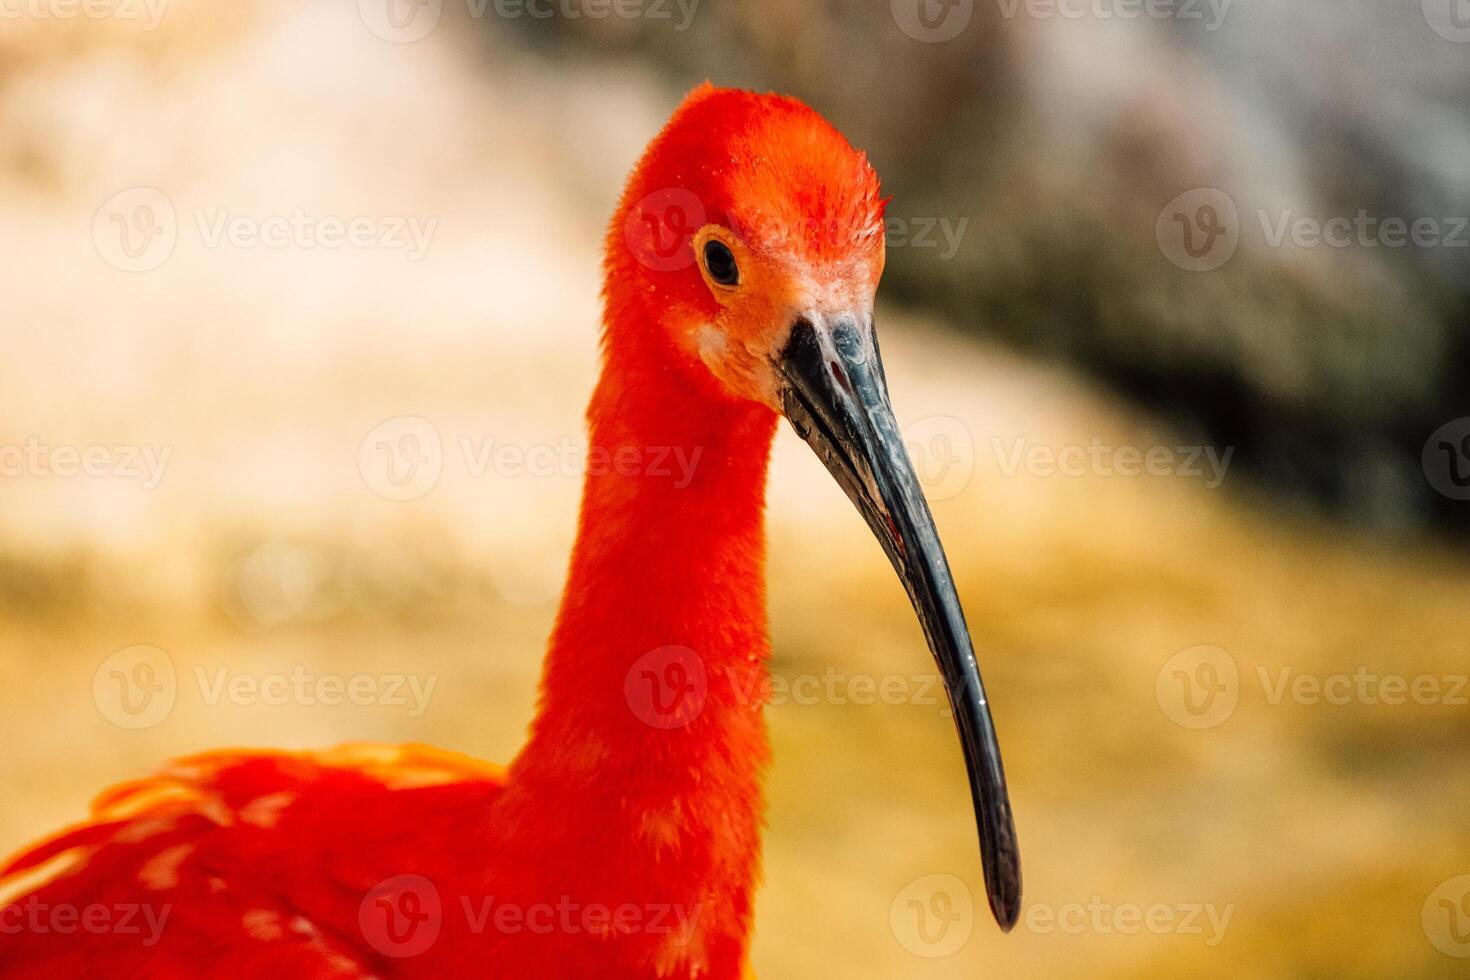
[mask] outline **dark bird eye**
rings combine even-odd
[[[721,285],[734,286],[739,282],[739,275],[734,255],[725,244],[717,240],[709,240],[704,246],[703,250],[705,267],[712,279]]]

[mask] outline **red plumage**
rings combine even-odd
[[[773,328],[768,313],[817,288],[871,294],[882,268],[882,203],[871,167],[829,124],[795,100],[705,87],[688,97],[633,173],[606,240],[604,369],[587,412],[593,453],[657,450],[696,461],[691,474],[605,466],[588,475],[569,580],[548,653],[538,713],[527,745],[507,771],[423,747],[351,746],[320,753],[219,753],[183,760],[161,775],[112,790],[98,801],[92,821],[15,858],[0,882],[13,895],[0,911],[0,975],[150,977],[554,976],[577,978],[737,978],[745,967],[759,857],[763,771],[770,758],[762,713],[768,641],[764,595],[763,487],[776,414],[754,365]],[[690,253],[692,235],[704,223],[730,230],[753,258],[745,305],[708,333],[721,308]],[[112,909],[109,928],[60,930],[55,910]],[[690,698],[670,717],[662,697]],[[115,920],[135,907],[131,932]]]

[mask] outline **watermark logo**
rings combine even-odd
[[[914,40],[926,43],[941,43],[955,38],[967,28],[974,14],[974,0],[890,0],[890,11],[895,22],[902,32]]]
[[[358,0],[359,15],[369,31],[382,40],[392,43],[410,43],[423,39],[436,27],[442,14],[443,0]]]
[[[94,215],[92,233],[94,246],[103,260],[117,269],[127,272],[146,272],[158,268],[172,255],[178,239],[178,220],[172,201],[160,190],[150,187],[135,187],[118,192],[105,201]]]
[[[177,696],[177,674],[172,660],[166,652],[154,646],[136,645],[117,651],[104,660],[94,672],[92,686],[94,703],[105,719],[121,728],[139,730],[153,727],[161,722],[172,712]]]
[[[359,929],[370,945],[384,955],[396,958],[409,958],[426,952],[437,940],[443,925],[443,906],[438,890],[428,878],[414,874],[392,876],[378,883],[365,895],[359,907],[358,918]]]
[[[1432,945],[1447,956],[1458,958],[1470,958],[1470,874],[1454,877],[1440,884],[1426,899],[1421,912],[1422,925],[1426,936]]]
[[[1440,36],[1455,43],[1470,43],[1470,0],[1423,0],[1423,13],[1430,26]]]
[[[1166,205],[1157,218],[1155,232],[1158,246],[1167,259],[1179,268],[1191,272],[1207,272],[1217,270],[1230,261],[1239,246],[1241,231],[1239,212],[1233,199],[1223,191],[1213,188],[1200,188],[1180,195]]]
[[[625,675],[624,690],[625,700],[633,714],[646,724],[657,729],[668,730],[683,728],[696,719],[702,711],[708,695],[708,675],[703,659],[690,648],[673,645],[652,650],[638,658]]]
[[[654,271],[671,272],[688,268],[695,260],[691,243],[692,236],[707,223],[707,215],[701,200],[692,192],[677,188],[666,188],[646,195],[630,208],[624,222],[624,240],[639,263]]]
[[[932,502],[954,498],[968,486],[974,474],[976,453],[972,432],[962,420],[949,416],[926,416],[903,426],[902,437],[925,495]]]
[[[895,937],[906,950],[922,958],[937,959],[953,956],[965,946],[973,932],[975,911],[973,896],[963,880],[950,874],[933,874],[914,880],[901,890],[890,905],[890,926]]]
[[[1470,500],[1470,416],[1446,423],[1434,432],[1426,442],[1422,454],[1422,464],[1426,478],[1433,489],[1445,497],[1455,500]]]
[[[1228,720],[1236,709],[1240,694],[1240,681],[1237,663],[1229,651],[1217,646],[1201,645],[1179,651],[1166,661],[1156,675],[1156,698],[1165,715],[1181,727],[1198,730],[1214,728]]]
[[[380,496],[393,501],[408,501],[418,499],[428,494],[437,486],[443,470],[443,444],[437,428],[426,419],[415,416],[400,416],[385,421],[370,431],[360,444],[358,458],[359,472],[366,486]]]

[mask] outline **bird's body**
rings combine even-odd
[[[803,429],[827,431],[820,393],[796,395],[797,334],[830,313],[868,310],[882,265],[882,204],[871,168],[828,123],[796,101],[702,86],[686,100],[635,170],[607,238],[603,370],[588,411],[591,450],[611,464],[589,469],[566,591],[546,657],[539,707],[527,745],[506,770],[427,748],[355,746],[318,753],[219,753],[182,761],[160,776],[105,793],[90,821],[19,857],[0,883],[0,976],[255,977],[457,976],[736,980],[745,972],[759,862],[763,773],[770,756],[762,713],[769,646],[764,595],[766,465],[779,411]],[[949,588],[945,575],[917,562],[932,546],[884,475],[885,459],[852,479],[895,515],[867,516],[907,580],[933,644],[962,628],[925,596]],[[851,377],[828,358],[846,391],[867,392],[877,351],[848,348],[848,323],[829,325]],[[57,908],[108,909],[112,928],[61,932],[49,918]],[[987,861],[999,849],[1005,888],[1009,810],[988,813]],[[659,454],[697,461],[691,472],[638,464]],[[972,763],[971,781],[994,807],[994,775]],[[672,192],[685,228],[672,227],[666,197]],[[134,908],[131,932],[116,927],[122,908]]]

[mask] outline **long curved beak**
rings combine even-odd
[[[966,624],[945,555],[891,409],[871,317],[809,313],[799,318],[777,360],[784,412],[798,434],[810,444],[867,521],[904,584],[942,675],[963,747],[979,833],[983,868],[990,907],[1001,929],[1008,932],[1018,919],[1021,891],[1019,852],[997,737]]]

